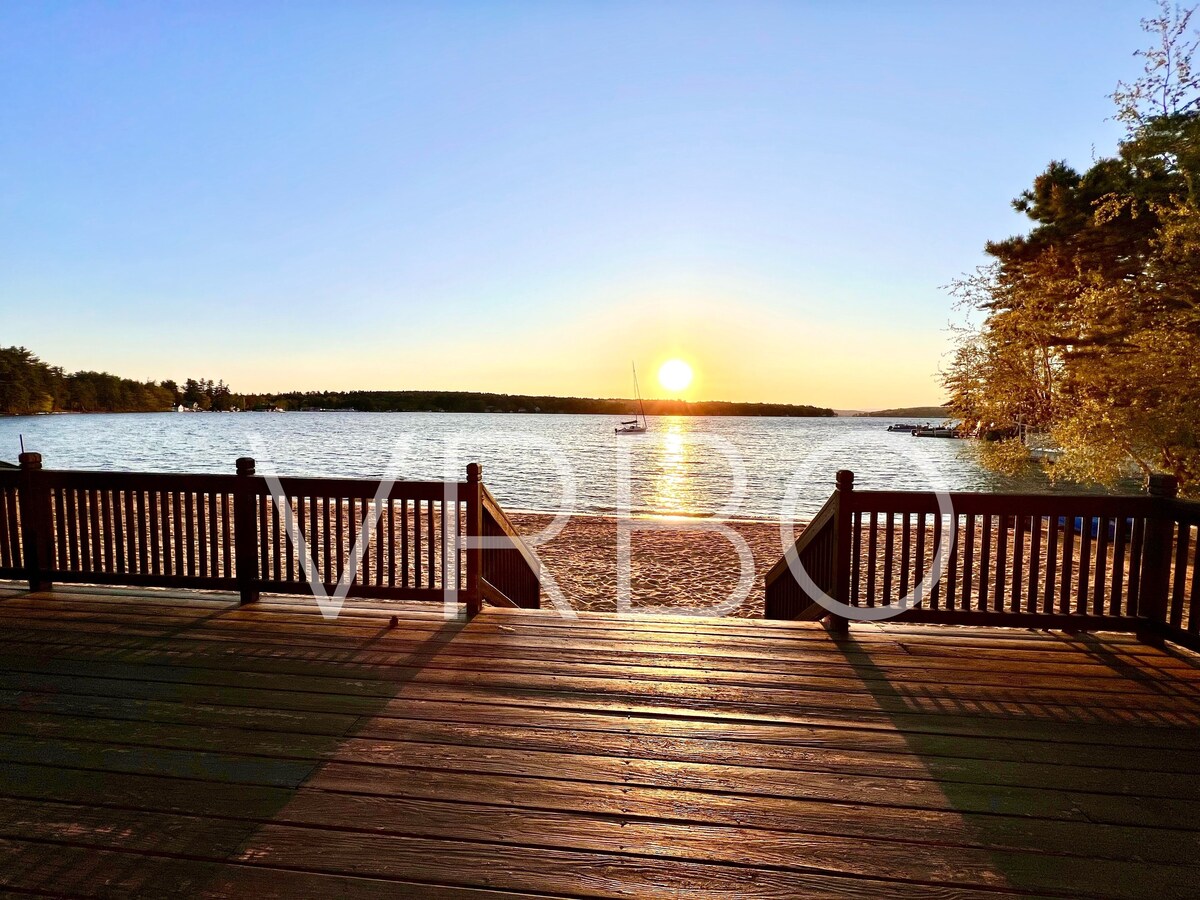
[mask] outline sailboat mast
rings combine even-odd
[[[644,427],[647,422],[644,410],[644,405],[640,393],[640,388],[638,382],[636,371],[636,364],[632,364],[633,374],[635,382],[635,391],[638,401],[643,424]]]

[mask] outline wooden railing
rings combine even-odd
[[[26,574],[19,507],[19,485],[22,473],[14,469],[0,469],[0,578],[13,579],[24,578]]]
[[[1170,567],[1169,590],[1159,595],[1164,602],[1153,614],[1157,620],[1165,622],[1165,635],[1171,639],[1200,650],[1200,504],[1173,500],[1168,505],[1168,529],[1165,544],[1170,552]]]
[[[853,490],[853,473],[842,471],[832,498],[766,578],[766,615],[771,618],[816,619],[827,617],[836,628],[844,628],[846,618],[882,618],[903,602],[912,606],[898,617],[905,621],[1139,631],[1195,647],[1200,626],[1200,539],[1200,504],[1177,501],[1173,479],[1155,475],[1149,496],[1025,495],[956,492],[938,496],[933,493]],[[817,590],[844,607],[817,603]],[[799,583],[793,569],[809,579],[808,589]]]
[[[255,474],[254,459],[238,459],[237,475],[157,474],[43,470],[39,453],[22,454],[20,471],[0,471],[0,577],[27,579],[32,590],[47,590],[58,582],[240,591],[243,602],[253,602],[261,592],[307,594],[316,582],[330,595],[345,581],[349,595],[402,600],[444,600],[449,592],[475,612],[486,601],[508,606],[539,606],[539,562],[482,483],[480,466],[469,465],[466,482],[397,482],[381,494],[380,482],[363,479],[271,478]]]
[[[846,603],[845,586],[838,577],[839,555],[838,537],[843,531],[839,526],[839,516],[843,514],[841,499],[852,483],[852,474],[843,470],[838,473],[838,492],[831,497],[806,527],[791,549],[776,563],[766,576],[766,615],[770,618],[810,620],[823,618],[829,610],[809,598],[809,589],[815,589],[842,603]],[[810,585],[804,586],[788,572],[795,567],[810,580]]]

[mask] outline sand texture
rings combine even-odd
[[[653,526],[652,530],[638,529],[631,534],[630,604],[641,612],[657,606],[671,607],[674,612],[722,613],[742,617],[763,617],[763,577],[783,553],[778,523],[772,522],[724,522],[744,538],[754,558],[754,578],[748,599],[731,609],[727,607],[739,586],[739,554],[724,535],[699,529],[692,522],[639,520],[640,525]],[[618,610],[618,531],[615,517],[578,516],[571,518],[565,529],[549,542],[536,547],[537,554],[573,608],[580,610],[609,611]],[[522,513],[509,515],[523,534],[535,534],[552,520],[546,515]]]

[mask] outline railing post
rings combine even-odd
[[[482,610],[481,572],[482,558],[483,519],[482,512],[482,467],[477,463],[470,463],[467,467],[466,526],[466,582],[465,599],[468,615],[473,616]]]
[[[259,600],[258,579],[258,544],[257,495],[253,487],[253,479],[255,475],[255,459],[243,456],[236,461],[237,478],[234,490],[234,525],[236,576],[242,605]]]
[[[34,592],[51,590],[53,586],[49,576],[53,558],[51,496],[41,477],[42,463],[41,454],[36,452],[24,452],[19,454],[19,464],[21,472],[19,505],[21,518],[22,543],[30,591]]]
[[[852,513],[849,507],[850,496],[853,491],[854,473],[849,470],[839,470],[836,474],[836,484],[833,539],[833,557],[834,565],[832,589],[832,597],[841,604],[849,605],[850,570],[852,529]],[[832,632],[842,635],[849,634],[849,621],[845,617],[835,614],[829,614],[829,627]]]
[[[1143,629],[1142,638],[1152,637],[1159,626],[1165,626],[1167,619],[1167,611],[1170,582],[1170,559],[1174,520],[1164,513],[1168,503],[1176,496],[1178,489],[1177,481],[1172,475],[1154,474],[1149,477],[1148,493],[1154,500],[1151,516],[1147,519],[1142,555],[1138,609],[1136,615],[1151,622],[1149,636]]]

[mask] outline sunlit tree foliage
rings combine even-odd
[[[1010,433],[1021,427],[1047,433],[1064,452],[1053,471],[1068,478],[1109,483],[1130,472],[1175,474],[1186,492],[1200,493],[1200,161],[1200,80],[1191,68],[1200,38],[1191,20],[1194,13],[1163,4],[1158,15],[1142,22],[1157,43],[1143,53],[1144,74],[1132,84],[1119,84],[1114,94],[1118,118],[1128,129],[1115,157],[1100,159],[1083,173],[1054,161],[1013,204],[1033,222],[1028,233],[986,245],[993,264],[957,281],[952,289],[977,324],[962,328],[953,361],[944,376],[954,412],[970,426]],[[993,447],[986,456],[997,468],[1014,469],[1024,457],[1017,444]]]

